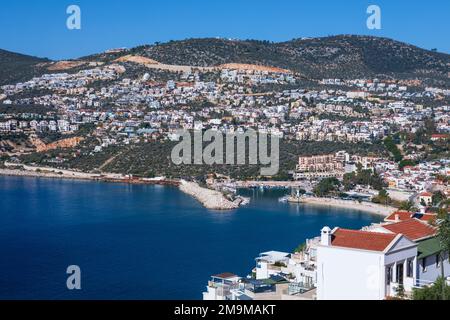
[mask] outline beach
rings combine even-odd
[[[301,199],[301,203],[311,205],[326,206],[357,210],[364,211],[369,213],[383,216],[387,216],[397,210],[396,208],[392,207],[369,202],[361,202],[349,200],[343,200],[330,198],[310,197],[304,197]]]

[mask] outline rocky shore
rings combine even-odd
[[[242,202],[239,198],[234,201],[228,200],[221,192],[201,187],[197,183],[193,182],[189,182],[184,180],[181,180],[179,187],[180,190],[191,196],[195,198],[204,205],[207,209],[218,210],[228,210],[237,209]]]

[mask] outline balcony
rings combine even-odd
[[[413,288],[421,288],[432,285],[434,282],[422,279],[415,279],[413,286]]]

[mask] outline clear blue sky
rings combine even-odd
[[[246,39],[262,39],[276,41],[283,41],[301,37],[311,37],[341,34],[362,34],[388,37],[403,41],[428,49],[436,48],[442,52],[450,53],[450,20],[448,16],[450,12],[450,0],[374,0],[370,1],[362,0],[175,0],[169,1],[141,0],[3,0],[0,3],[0,48],[17,52],[56,59],[73,58],[118,47],[131,47],[142,44],[196,37],[220,37]],[[66,8],[71,4],[79,5],[82,12],[82,30],[67,30],[66,25]],[[382,30],[369,30],[366,26],[366,9],[371,4],[379,5],[382,13]]]

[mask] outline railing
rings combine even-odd
[[[420,288],[425,286],[429,286],[433,284],[435,282],[431,281],[422,279],[416,279],[413,286],[417,288]]]
[[[290,295],[300,294],[310,290],[314,288],[313,284],[311,283],[305,283],[299,282],[301,283],[290,283],[287,290],[287,293]]]
[[[231,290],[238,289],[240,288],[239,283],[227,284],[225,284],[218,282],[209,281],[208,284],[209,287],[217,289],[216,290],[216,295],[219,296],[225,297],[225,298],[231,294]]]
[[[268,269],[271,270],[277,271],[281,271],[282,266],[281,266],[277,266],[272,264],[268,266]],[[287,267],[285,266],[283,266],[283,267]]]

